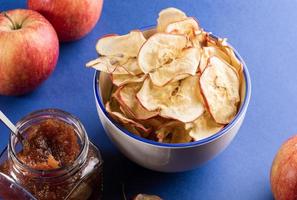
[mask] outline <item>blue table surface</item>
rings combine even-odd
[[[15,122],[25,115],[37,109],[53,107],[68,111],[79,117],[85,126],[92,141],[100,147],[105,162],[104,177],[104,191],[105,199],[122,199],[122,182],[125,186],[125,191],[128,197],[138,193],[150,193],[159,195],[165,199],[173,200],[178,199],[272,199],[269,181],[269,174],[272,161],[277,150],[283,142],[297,131],[297,119],[296,115],[297,95],[296,75],[297,71],[297,11],[297,1],[287,0],[251,0],[247,1],[227,0],[185,0],[181,1],[149,0],[144,1],[128,0],[106,0],[104,6],[101,18],[93,31],[87,36],[81,40],[76,42],[61,44],[59,60],[55,71],[52,75],[39,89],[28,95],[20,97],[0,97],[0,108]],[[169,174],[150,171],[136,165],[128,160],[114,147],[105,134],[99,120],[96,110],[92,87],[92,81],[95,70],[84,68],[85,63],[96,57],[95,45],[98,38],[104,34],[113,33],[125,34],[132,29],[154,24],[158,13],[161,9],[170,6],[180,8],[190,16],[195,16],[203,27],[219,36],[230,38],[229,42],[237,49],[245,60],[251,75],[253,88],[251,100],[245,120],[237,136],[230,146],[216,158],[199,168],[189,172]],[[0,11],[16,8],[26,8],[26,0],[0,0]],[[0,148],[4,148],[7,143],[8,131],[4,126],[0,125]]]

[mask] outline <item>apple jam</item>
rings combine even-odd
[[[76,118],[69,114],[59,110],[42,110],[34,113],[26,117],[16,125],[27,141],[25,146],[19,144],[18,138],[12,135],[6,152],[1,155],[0,164],[0,172],[9,176],[18,184],[33,195],[37,199],[43,200],[78,199],[101,199],[102,189],[102,161],[100,153],[96,147],[89,141],[85,130],[81,123]]]
[[[18,155],[19,159],[28,166],[33,169],[40,170],[50,170],[68,166],[72,165],[77,157],[80,151],[80,146],[78,142],[78,138],[73,127],[70,125],[60,120],[54,119],[48,119],[43,121],[28,128],[26,132],[27,136],[27,140],[26,144]]]

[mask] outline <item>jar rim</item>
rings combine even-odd
[[[54,178],[68,174],[75,169],[84,163],[87,157],[87,153],[89,148],[89,141],[88,136],[84,127],[78,118],[71,114],[62,110],[54,108],[49,108],[51,109],[46,109],[38,110],[27,115],[19,120],[16,125],[17,130],[21,130],[24,126],[30,122],[34,121],[34,119],[42,117],[42,119],[38,122],[48,119],[58,119],[63,121],[67,123],[67,121],[61,118],[64,118],[71,122],[76,131],[75,131],[81,143],[80,151],[78,155],[72,164],[68,166],[63,166],[59,168],[55,169],[47,170],[42,170],[34,169],[29,166],[18,158],[17,153],[15,147],[18,142],[18,138],[14,134],[10,134],[8,148],[8,153],[12,158],[12,162],[14,162],[22,168],[28,171],[33,174],[41,174],[45,178]],[[56,176],[53,174],[59,174]]]

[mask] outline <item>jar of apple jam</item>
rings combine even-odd
[[[102,193],[102,167],[103,162],[99,151],[94,144],[89,141],[86,131],[78,119],[68,113],[55,109],[48,109],[35,112],[23,118],[16,126],[25,139],[25,143],[21,144],[17,137],[11,134],[9,143],[7,149],[2,154],[0,160],[0,171],[10,177],[19,185],[32,194],[36,199],[43,200],[55,200],[72,199],[78,200],[101,199]]]

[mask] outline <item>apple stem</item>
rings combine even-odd
[[[17,24],[13,22],[13,21],[6,12],[3,12],[3,15],[11,22],[13,30],[16,30],[20,28],[21,27]]]

